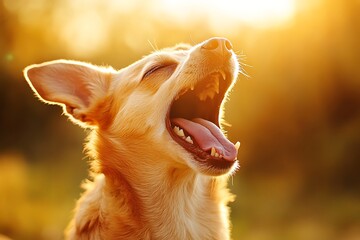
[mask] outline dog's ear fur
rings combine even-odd
[[[69,115],[74,122],[79,123],[86,123],[86,125],[96,125],[99,120],[98,111],[95,115],[96,109],[100,108],[105,99],[109,89],[114,70],[103,68],[80,62],[63,60],[47,62],[41,64],[31,65],[24,69],[24,75],[27,81],[35,93],[46,103],[62,105],[65,113]]]

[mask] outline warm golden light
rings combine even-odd
[[[225,107],[225,118],[232,126],[224,126],[231,141],[241,140],[238,159],[242,168],[229,179],[231,190],[237,197],[231,205],[232,238],[257,240],[290,239],[360,239],[360,132],[360,30],[359,0],[138,0],[0,0],[0,99],[1,107],[0,130],[2,134],[0,138],[0,239],[43,239],[50,240],[63,239],[63,232],[70,218],[74,203],[80,194],[79,185],[86,175],[87,164],[81,151],[85,134],[79,127],[70,125],[61,114],[61,109],[47,108],[35,99],[21,74],[25,66],[55,59],[72,59],[122,69],[152,51],[180,43],[196,44],[215,36],[229,38],[248,78],[241,73]]]
[[[295,10],[295,0],[274,0],[270,1],[266,0],[225,0],[221,1],[217,0],[198,0],[200,1],[186,0],[181,1],[173,0],[160,0],[162,3],[158,5],[163,9],[165,15],[172,16],[175,20],[179,20],[187,23],[197,17],[208,17],[210,21],[215,29],[226,28],[242,22],[258,27],[264,27],[269,26],[283,22],[291,18]]]
[[[144,39],[150,40],[156,38],[159,28],[157,23],[175,26],[180,29],[187,29],[200,23],[214,34],[225,36],[229,33],[233,33],[241,25],[246,25],[252,28],[264,28],[286,23],[293,15],[295,11],[295,0],[218,0],[160,0],[146,1],[142,0],[124,1],[79,0],[75,1],[68,0],[58,1],[56,7],[49,12],[48,5],[44,4],[45,0],[35,0],[21,4],[16,1],[4,0],[4,7],[10,12],[18,14],[20,22],[26,25],[34,27],[43,21],[42,19],[47,18],[46,26],[41,29],[50,39],[55,35],[57,40],[63,43],[66,51],[70,52],[78,57],[101,53],[109,43],[110,30],[113,26],[117,30],[128,29],[118,38],[124,39],[127,46],[135,51],[144,51]],[[137,18],[134,13],[138,14]]]

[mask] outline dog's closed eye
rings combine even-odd
[[[167,66],[165,65],[155,65],[151,67],[145,72],[145,73],[142,78],[142,80],[158,70],[163,68]]]

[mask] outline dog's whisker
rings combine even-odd
[[[191,33],[189,33],[189,35],[190,41],[192,45],[195,45],[195,43],[192,37]]]
[[[238,54],[236,55],[237,59],[242,60],[246,60],[247,58],[248,57],[244,54]]]
[[[157,52],[158,50],[159,52],[159,48],[158,48],[156,43],[154,39],[154,44],[152,44],[152,43],[149,39],[147,40],[151,47],[153,51]]]
[[[251,77],[244,68],[239,68],[239,69],[238,73],[243,75],[248,78],[252,78]]]

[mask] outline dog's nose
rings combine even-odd
[[[217,51],[222,54],[229,54],[230,52],[233,48],[231,42],[225,38],[212,38],[208,40],[200,47],[203,49],[211,51]]]

